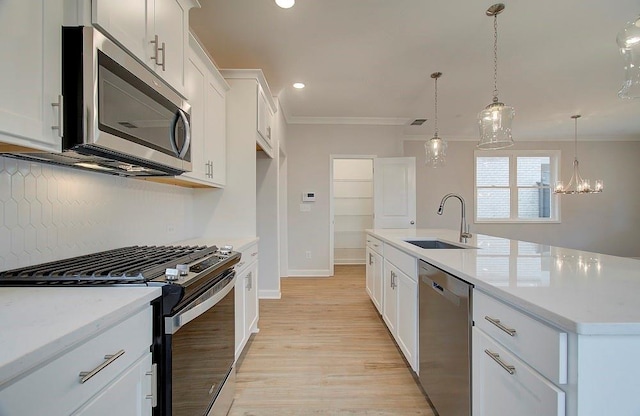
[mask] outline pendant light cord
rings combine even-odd
[[[578,118],[581,116],[574,116],[575,123],[574,134],[574,160],[576,161],[578,160],[577,155],[577,130]]]
[[[497,58],[498,46],[498,34],[497,13],[494,16],[494,82],[493,101],[494,103],[498,102],[498,91],[497,82],[498,62]]]
[[[437,87],[438,77],[434,77],[435,83],[435,123],[434,121],[435,129],[434,136],[438,138],[438,89]]]

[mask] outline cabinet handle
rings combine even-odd
[[[105,355],[104,357],[105,361],[98,366],[92,370],[88,372],[80,372],[79,374],[80,380],[80,384],[83,384],[101,371],[125,353],[125,350],[121,350],[116,353],[112,355]]]
[[[239,262],[236,266],[237,269],[239,269],[246,263],[244,262]]]
[[[54,130],[58,130],[58,136],[62,138],[63,136],[63,110],[64,112],[63,103],[64,105],[63,100],[64,100],[62,95],[58,95],[58,101],[50,104],[53,108],[57,107],[58,109],[58,124],[51,127],[53,131]]]
[[[271,139],[271,128],[269,125],[267,128],[267,136],[270,141]]]
[[[249,272],[245,278],[246,279],[247,279],[246,289],[249,291],[252,289],[252,272]]]
[[[490,351],[487,348],[483,351],[488,355],[506,371],[510,374],[513,375],[515,372],[515,367],[507,364],[502,361],[498,353],[494,353]]]
[[[146,399],[151,400],[152,407],[157,407],[157,391],[158,393],[157,384],[157,364],[152,364],[151,370],[145,373],[147,376],[151,376],[151,395],[146,395]]]
[[[391,287],[392,289],[396,287],[395,281],[396,275],[392,270],[391,273]]]
[[[372,255],[373,254],[369,253],[369,265],[373,265]]]
[[[515,337],[516,333],[516,329],[509,328],[503,325],[499,319],[492,318],[488,316],[485,316],[485,319],[512,337]]]
[[[163,42],[161,47],[159,47],[159,41],[157,33],[154,37],[154,40],[149,41],[151,42],[149,43],[154,44],[154,54],[155,55],[150,58],[155,61],[156,66],[161,66],[163,71],[165,71],[165,62],[166,54],[165,56],[166,47],[165,42]],[[162,51],[162,60],[160,63],[159,60],[159,51]]]
[[[254,252],[250,255],[253,257],[255,257],[258,253],[259,252]]]

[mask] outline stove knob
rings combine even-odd
[[[218,253],[221,255],[229,255],[233,249],[233,246],[231,245],[226,245],[224,246],[223,246],[218,249]]]
[[[186,264],[178,264],[176,267],[176,268],[179,272],[180,276],[185,276],[188,274],[189,270],[189,266]]]
[[[166,280],[169,281],[177,281],[179,278],[180,273],[178,269],[167,268],[165,272]]]

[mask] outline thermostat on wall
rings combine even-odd
[[[303,192],[302,197],[302,201],[305,202],[315,202],[315,192]]]

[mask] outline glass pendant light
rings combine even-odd
[[[618,34],[616,39],[622,55],[625,60],[625,80],[622,88],[618,93],[618,97],[630,99],[640,98],[640,16],[626,25]]]
[[[438,114],[437,110],[438,106],[438,100],[437,80],[442,76],[442,72],[436,72],[431,74],[431,78],[433,78],[435,83],[435,122],[434,137],[425,143],[426,159],[425,164],[435,168],[435,167],[444,166],[445,162],[447,144],[446,141],[438,136]]]
[[[574,115],[570,117],[575,120],[574,147],[574,152],[573,171],[569,183],[565,186],[563,181],[557,181],[554,188],[554,193],[559,194],[575,194],[598,193],[602,192],[604,188],[603,180],[595,180],[593,188],[588,179],[583,179],[580,175],[579,168],[579,164],[577,156],[577,121],[582,115]]]
[[[480,134],[480,140],[476,147],[484,150],[505,148],[514,145],[512,137],[511,130],[512,121],[515,114],[514,108],[498,101],[497,78],[497,17],[505,8],[505,4],[499,3],[493,5],[486,11],[486,15],[494,17],[494,81],[493,102],[483,109],[478,115],[478,123]]]

